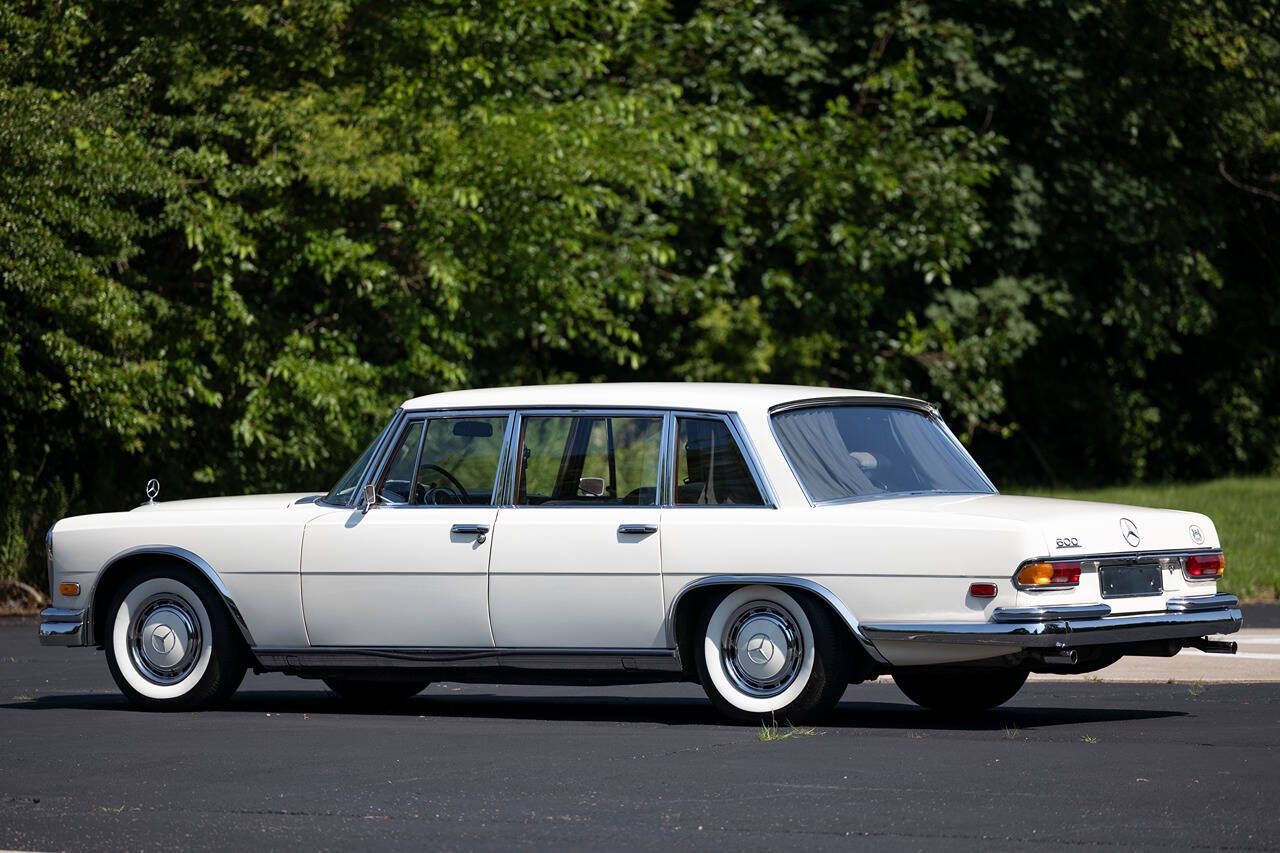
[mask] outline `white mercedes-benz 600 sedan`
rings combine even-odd
[[[929,404],[904,397],[829,388],[693,384],[605,384],[503,388],[442,393],[408,400],[328,494],[258,495],[144,503],[131,511],[63,518],[48,532],[49,576],[54,605],[43,612],[39,632],[44,644],[101,647],[120,690],[141,708],[189,709],[228,698],[249,668],[321,679],[341,696],[380,703],[406,699],[434,681],[597,685],[663,681],[698,681],[719,711],[740,720],[808,720],[830,710],[849,685],[889,673],[910,699],[932,709],[963,712],[991,708],[1012,698],[1031,672],[1087,673],[1127,655],[1170,656],[1187,647],[1230,654],[1236,644],[1207,636],[1239,630],[1238,600],[1215,590],[1225,563],[1214,524],[1201,514],[1000,494]]]

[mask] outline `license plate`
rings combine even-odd
[[[1100,569],[1101,595],[1106,598],[1141,596],[1158,594],[1163,591],[1161,570],[1157,563],[1104,567]]]

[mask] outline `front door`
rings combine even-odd
[[[308,635],[311,646],[445,647],[478,648],[493,646],[487,611],[488,571],[497,511],[494,498],[507,415],[503,414],[473,415],[407,419],[377,481],[379,502],[366,513],[358,509],[334,511],[311,522],[305,530],[302,555],[302,597]]]
[[[490,613],[496,645],[506,648],[541,648],[644,649],[665,647],[659,518],[657,487],[663,428],[662,415],[577,411],[572,414],[528,414],[520,416],[515,445],[512,505],[499,510],[490,568]]]

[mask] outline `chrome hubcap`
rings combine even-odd
[[[781,607],[770,602],[757,601],[746,604],[737,611],[730,620],[721,644],[722,656],[725,670],[737,687],[745,693],[758,697],[769,697],[783,692],[795,681],[804,655],[803,636],[796,621]]]
[[[170,594],[159,594],[146,600],[132,619],[129,632],[129,645],[132,661],[138,672],[148,680],[160,685],[169,685],[179,682],[189,674],[200,656],[202,641],[199,619],[187,602]]]

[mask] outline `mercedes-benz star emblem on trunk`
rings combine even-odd
[[[1127,518],[1121,518],[1119,523],[1122,535],[1126,542],[1132,547],[1138,547],[1141,541],[1137,526],[1134,522]]]

